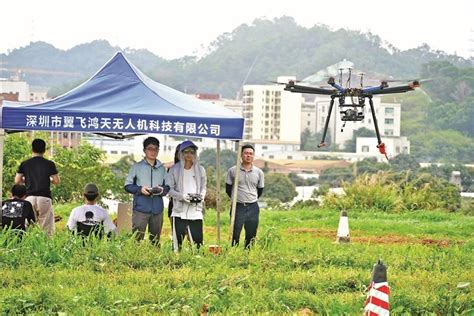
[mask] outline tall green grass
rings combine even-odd
[[[379,172],[376,174],[366,174],[359,176],[352,182],[343,184],[345,194],[341,197],[334,194],[326,194],[324,200],[324,206],[329,208],[344,209],[374,210],[386,212],[394,212],[422,210],[444,210],[455,211],[460,210],[461,206],[461,198],[457,187],[442,179],[434,177],[428,174],[413,175],[409,172],[397,173]]]
[[[380,212],[349,212],[352,243],[343,245],[334,244],[339,217],[338,211],[305,209],[297,211],[262,211],[257,244],[249,251],[228,246],[228,213],[222,214],[223,226],[222,254],[216,256],[203,249],[186,248],[179,254],[172,253],[169,237],[169,225],[166,220],[160,249],[146,241],[138,242],[126,234],[111,240],[92,239],[86,242],[60,229],[51,239],[38,229],[29,230],[21,242],[7,232],[0,234],[0,314],[55,314],[59,313],[82,314],[173,314],[196,315],[206,306],[211,314],[294,314],[305,308],[320,314],[361,314],[373,264],[381,257],[386,264],[392,293],[390,297],[392,312],[396,314],[468,314],[473,312],[474,305],[472,295],[473,274],[474,218],[457,213],[433,212],[403,212],[399,214]],[[205,244],[216,244],[215,212],[211,210],[206,214],[205,229]],[[458,282],[471,282],[471,287],[457,288]],[[428,240],[436,243],[423,243]]]

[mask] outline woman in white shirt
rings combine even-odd
[[[197,151],[198,147],[191,141],[187,140],[180,145],[180,150],[179,155],[180,161],[171,168],[166,179],[166,183],[170,188],[169,194],[173,200],[173,210],[171,216],[173,223],[173,250],[178,251],[181,247],[184,237],[188,236],[190,242],[199,248],[203,242],[203,218],[204,200],[206,192],[206,173],[204,168],[199,164],[198,160]]]

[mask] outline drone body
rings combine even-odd
[[[379,152],[387,157],[384,143],[382,142],[378,126],[374,104],[372,99],[374,95],[401,93],[411,91],[420,86],[420,81],[413,80],[407,84],[393,87],[389,87],[388,81],[383,80],[378,86],[363,87],[363,73],[360,77],[360,88],[350,88],[351,69],[348,69],[349,76],[346,82],[346,88],[342,83],[342,69],[340,69],[339,82],[337,83],[334,77],[330,77],[328,81],[329,87],[319,87],[297,83],[294,81],[289,81],[285,86],[284,90],[297,93],[324,95],[331,96],[330,104],[324,127],[322,139],[318,147],[325,147],[325,140],[332,111],[335,101],[337,98],[341,120],[345,122],[350,121],[362,121],[364,118],[364,111],[366,99],[368,99],[378,143],[377,146]],[[348,98],[351,102],[347,102]]]

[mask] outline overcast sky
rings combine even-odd
[[[67,0],[2,0],[2,16],[0,20],[0,54],[24,46],[33,41],[44,41],[52,44],[57,48],[68,49],[76,45],[99,39],[106,39],[113,45],[138,49],[145,48],[164,58],[178,58],[198,51],[224,32],[230,32],[241,23],[251,23],[254,19],[263,17],[272,18],[285,15],[294,17],[298,24],[308,27],[318,24],[325,24],[334,29],[343,28],[371,32],[401,49],[415,48],[426,42],[432,49],[439,49],[465,57],[474,56],[474,26],[474,0],[421,0],[417,1],[401,0],[390,1],[354,0],[324,1],[254,0],[187,0],[170,0],[166,1],[150,0],[83,0],[79,1]]]

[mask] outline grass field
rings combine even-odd
[[[340,214],[336,211],[303,209],[298,211],[262,211],[257,245],[250,251],[228,247],[228,213],[223,214],[223,252],[219,255],[212,255],[205,249],[198,251],[187,248],[180,254],[171,253],[169,222],[165,223],[161,250],[145,242],[138,243],[125,235],[111,241],[92,241],[86,246],[63,230],[65,217],[53,239],[48,239],[38,230],[31,231],[20,244],[5,234],[0,235],[0,312],[4,314],[24,313],[73,314],[182,314],[195,315],[206,309],[211,314],[342,314],[361,315],[373,264],[381,257],[388,268],[388,280],[391,287],[390,305],[392,314],[474,314],[473,284],[474,278],[474,217],[456,213],[430,212],[409,212],[397,214],[370,212],[349,212],[351,244],[334,244]],[[211,209],[206,216],[205,245],[216,243],[215,214]],[[461,282],[471,282],[468,286],[457,287]],[[65,214],[70,207],[65,206],[59,211]]]

